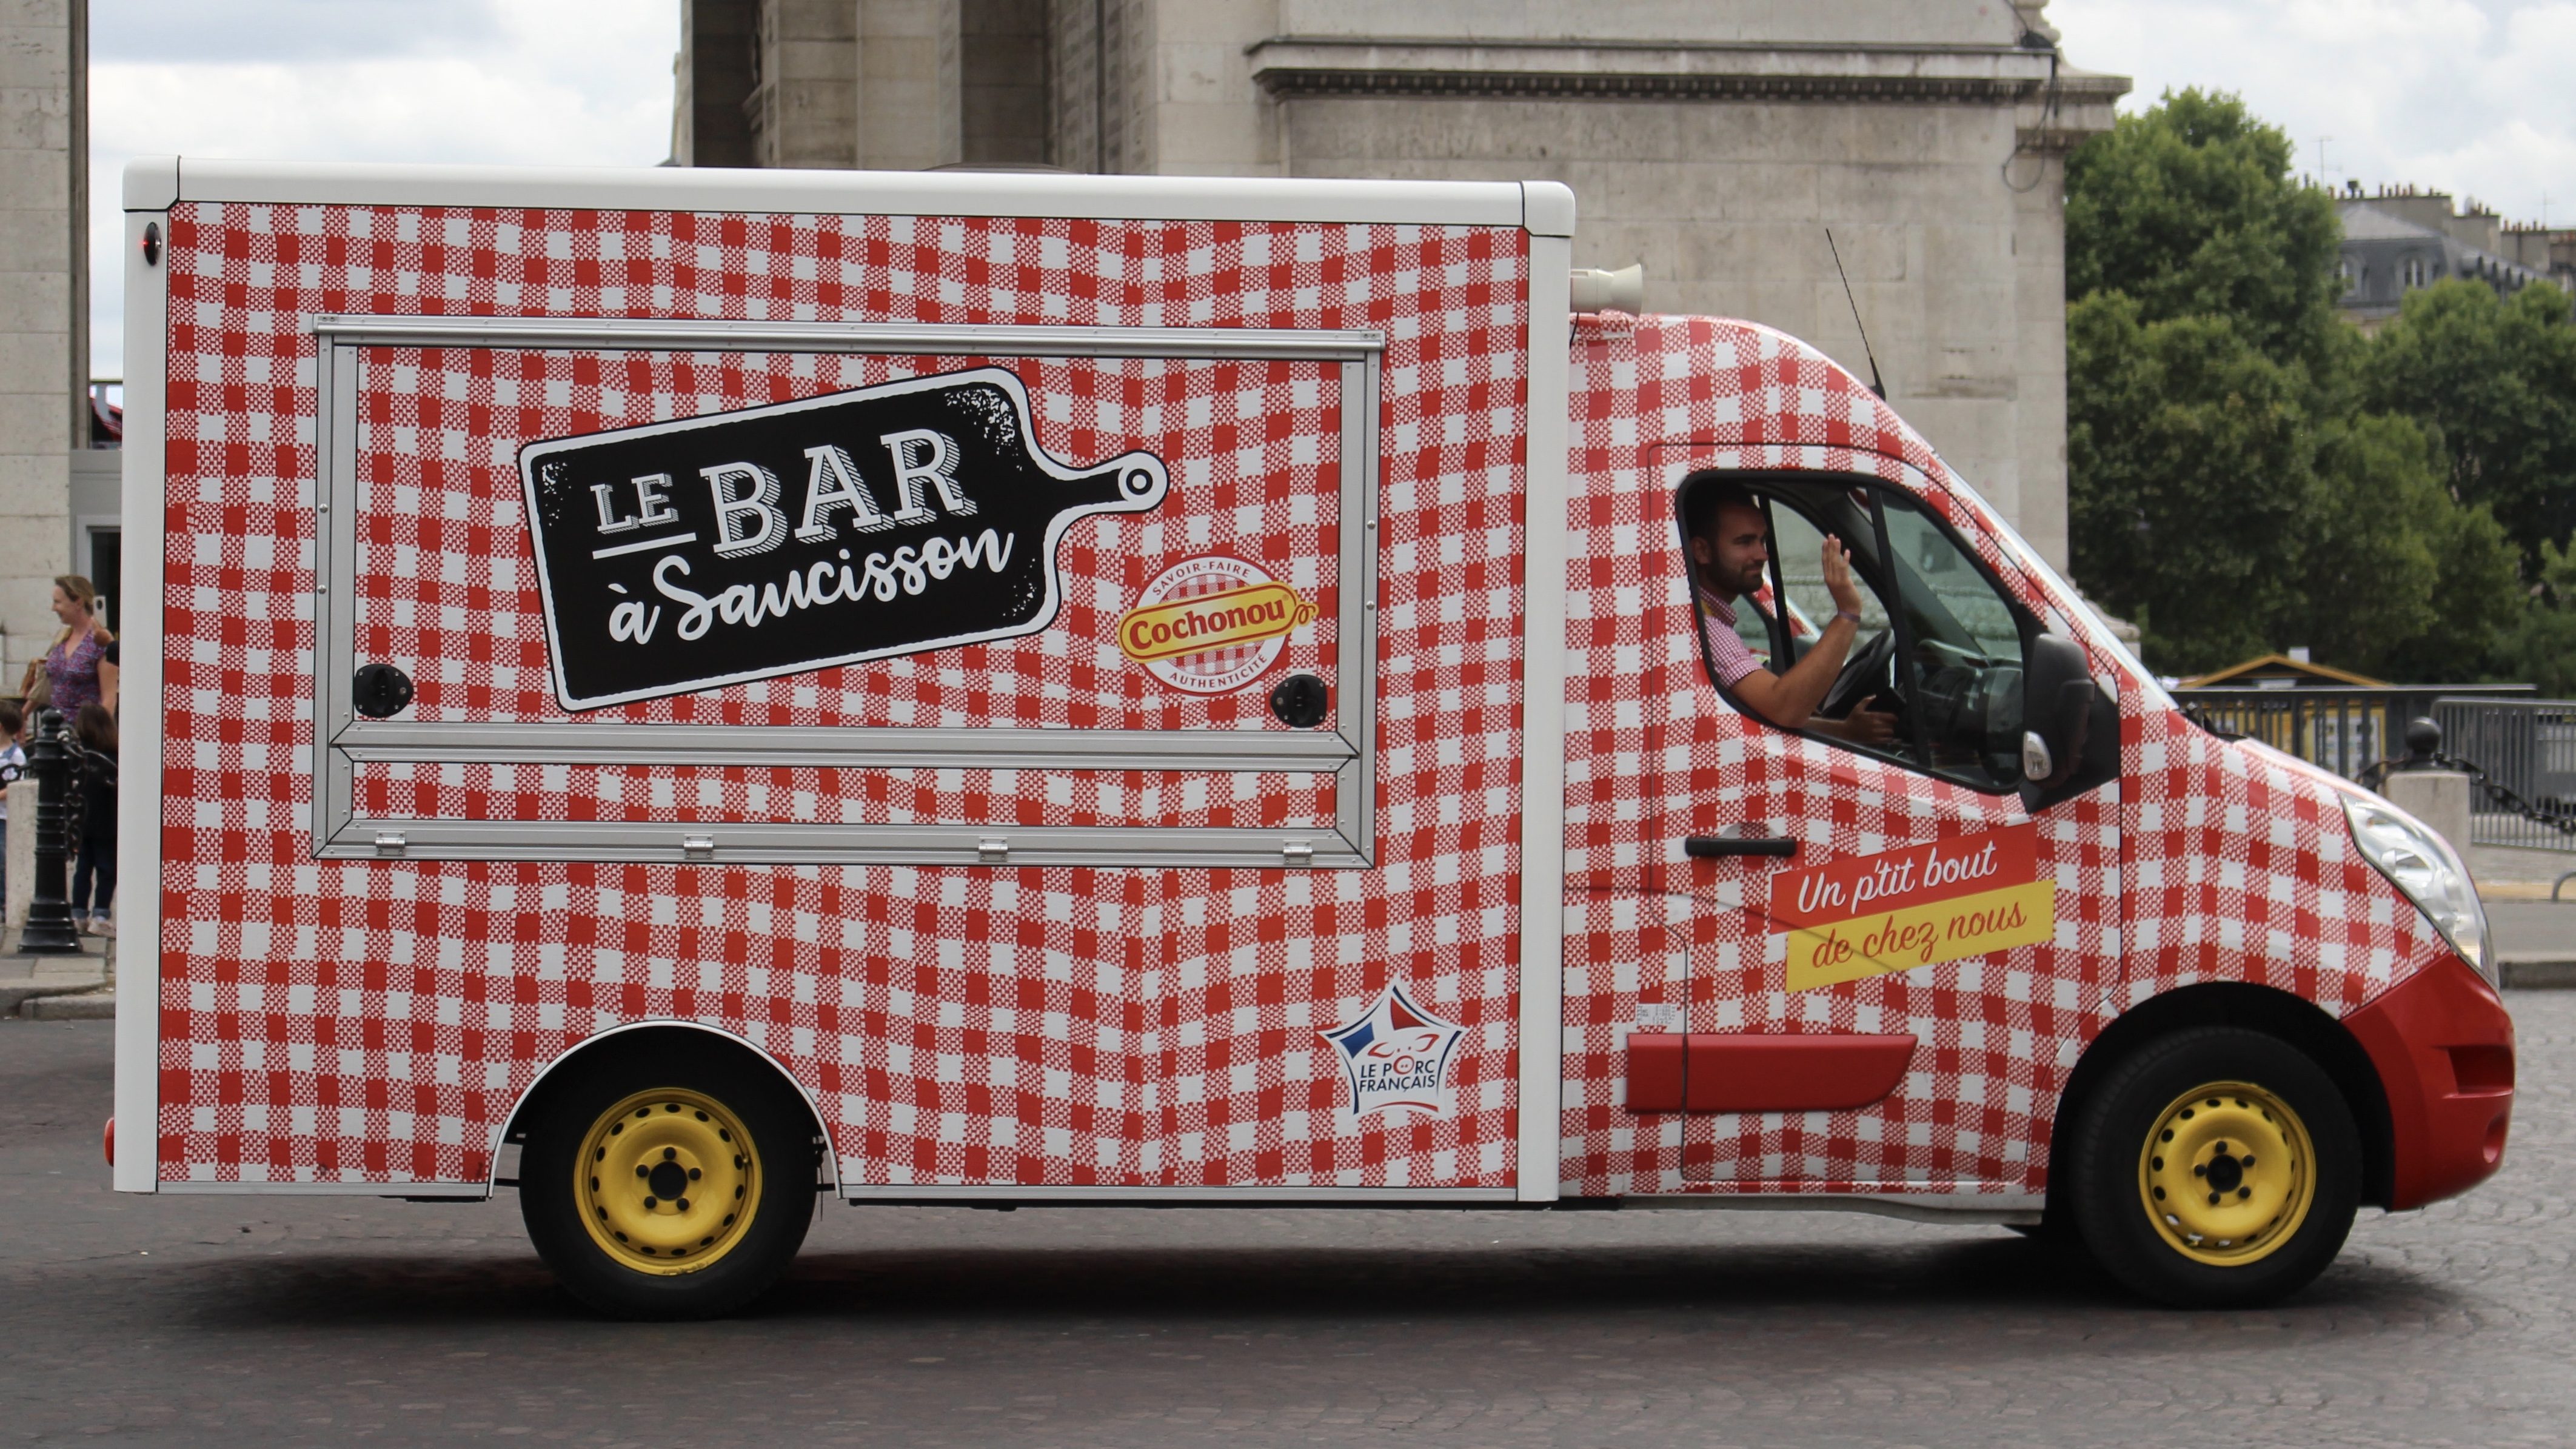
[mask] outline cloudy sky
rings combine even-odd
[[[300,159],[650,165],[666,156],[678,0],[91,0],[95,275],[117,276],[119,171],[131,155],[156,152]],[[2056,0],[2049,8],[2073,65],[2135,77],[2133,107],[2186,84],[2234,90],[2299,140],[2302,170],[2317,167],[2319,137],[2329,180],[2408,181],[2480,197],[2513,218],[2576,224],[2576,88],[2565,76],[2576,49],[2576,0]],[[120,303],[113,286],[97,289],[93,358],[100,376],[121,370]]]
[[[2168,88],[2191,86],[2236,91],[2260,115],[2298,139],[2301,170],[2316,170],[2321,137],[2328,181],[2359,180],[2368,188],[2401,181],[2478,198],[2513,220],[2576,223],[2576,84],[2568,76],[2576,54],[2576,0],[2055,0],[2046,13],[2061,30],[2070,64],[2129,75],[2137,82],[2128,109],[2147,104]]]
[[[650,166],[668,155],[679,0],[92,0],[93,276],[121,275],[121,168],[135,154],[167,153],[281,159]],[[94,288],[92,357],[96,375],[121,376],[121,299],[114,285]]]

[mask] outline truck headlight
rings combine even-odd
[[[2416,905],[2454,950],[2493,986],[2499,983],[2485,914],[2465,865],[2443,837],[2384,800],[2344,797],[2343,805],[2354,841],[2366,859]]]

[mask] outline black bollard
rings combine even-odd
[[[2443,738],[2440,726],[2433,719],[2420,717],[2407,723],[2404,736],[2408,752],[2401,767],[2408,770],[2436,769]]]
[[[18,947],[22,954],[75,954],[82,949],[68,904],[68,843],[70,778],[73,765],[72,752],[64,738],[65,723],[59,711],[44,708],[37,712],[27,774],[39,784],[30,908]]]

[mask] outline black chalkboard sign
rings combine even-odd
[[[1058,463],[1035,444],[1024,385],[1009,369],[987,367],[742,411],[531,443],[519,455],[558,699],[571,712],[877,659],[1025,635],[1046,628],[1058,608],[1057,545],[1073,521],[1094,513],[1152,511],[1169,486],[1164,461],[1141,450],[1083,469]]]

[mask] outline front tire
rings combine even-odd
[[[2120,1282],[2144,1296],[2181,1308],[2235,1307],[2273,1302],[2308,1285],[2334,1261],[2347,1236],[2359,1202],[2362,1174],[2359,1136],[2350,1109],[2327,1074],[2301,1052],[2276,1038],[2237,1027],[2208,1027],[2178,1032],[2151,1042],[2120,1063],[2081,1113],[2071,1176],[2073,1219],[2090,1253]]]
[[[524,1220],[536,1249],[568,1292],[604,1315],[634,1319],[706,1318],[734,1312],[775,1281],[799,1249],[812,1217],[817,1157],[810,1114],[775,1071],[735,1048],[657,1031],[608,1041],[576,1060],[537,1106],[521,1157],[520,1196]]]

